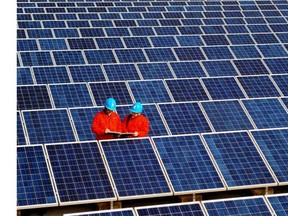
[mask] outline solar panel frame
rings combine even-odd
[[[280,193],[282,194],[265,195],[265,199],[268,200],[269,204],[272,206],[272,210],[275,215],[287,215],[288,208],[287,207],[287,202],[288,194],[286,193]]]

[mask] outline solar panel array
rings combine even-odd
[[[288,139],[288,38],[288,9],[286,0],[197,1],[181,0],[158,1],[152,0],[134,1],[104,0],[17,0],[17,151],[18,209],[108,201],[190,194],[229,190],[288,185],[287,169]],[[122,119],[129,113],[129,108],[135,101],[141,101],[145,107],[143,113],[150,121],[149,137],[141,139],[126,139],[97,142],[90,128],[95,113],[103,109],[103,103],[109,97],[114,97],[118,103],[117,110]],[[263,206],[263,212],[283,211],[278,203],[284,199],[272,198],[251,200],[233,201],[233,205],[245,206],[249,202]],[[235,209],[222,209],[223,202],[204,202],[204,215],[211,211],[235,211]],[[137,215],[151,215],[155,211],[162,213],[160,209],[137,209]],[[188,211],[203,211],[198,205],[180,207],[176,210],[184,208]],[[269,201],[274,201],[273,211],[264,205]],[[128,213],[115,213],[115,215],[131,215],[132,209]],[[42,198],[35,201],[35,196]]]

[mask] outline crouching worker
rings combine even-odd
[[[126,132],[133,133],[133,135],[128,137],[144,137],[148,136],[149,128],[149,121],[145,116],[141,114],[143,110],[143,107],[141,103],[139,102],[137,102],[133,104],[132,108],[130,108],[130,112],[132,112],[126,116],[122,122],[122,132],[124,133]]]
[[[92,132],[96,134],[96,139],[98,140],[109,139],[113,139],[119,137],[110,133],[108,133],[112,131],[121,132],[121,121],[120,117],[116,112],[116,102],[114,98],[108,98],[105,103],[104,106],[105,106],[103,110],[97,113],[94,117],[93,122],[91,128]]]

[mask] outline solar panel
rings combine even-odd
[[[240,46],[231,46],[232,51],[236,57],[237,59],[246,58],[261,58],[261,56],[255,45],[244,46],[242,45]]]
[[[105,49],[120,48],[124,48],[124,46],[122,42],[121,38],[95,38],[97,44],[100,49]]]
[[[40,39],[38,40],[41,50],[48,50],[46,51],[53,50],[66,50],[68,49],[66,43],[64,39]]]
[[[279,43],[279,42],[275,36],[274,34],[270,33],[267,33],[263,34],[251,34],[253,38],[257,44],[266,44]],[[254,25],[257,26],[259,25]]]
[[[123,80],[123,82],[105,82],[89,83],[90,87],[96,103],[98,105],[103,105],[107,99],[107,98],[112,97],[115,99],[118,105],[123,104],[132,104],[133,102],[126,84]]]
[[[52,104],[51,103],[46,85],[29,85],[25,86],[17,86],[17,110],[22,110],[41,109],[47,109],[52,108]]]
[[[105,210],[95,211],[76,213],[71,213],[65,214],[62,216],[134,216],[134,212],[132,208],[124,208],[122,209],[117,209]]]
[[[68,38],[67,41],[71,50],[76,49],[82,49],[80,50],[87,49],[96,49],[96,46],[94,42],[93,38]]]
[[[59,197],[60,205],[69,205],[77,203],[91,203],[107,201],[112,201],[116,199],[113,190],[108,173],[106,169],[98,147],[96,142],[86,142],[88,143],[57,144],[45,145],[48,155],[56,185]]]
[[[176,102],[187,101],[196,101],[207,100],[209,99],[204,89],[199,80],[200,79],[173,79],[167,80],[169,79],[165,80],[165,81],[173,97]]]
[[[104,31],[104,29],[100,28],[93,28],[89,27],[91,28],[79,28],[79,30],[81,34],[82,37],[101,37],[105,36]]]
[[[28,39],[22,40],[18,39],[17,42],[17,51],[29,51],[38,50],[38,48],[36,40],[34,39],[26,40]]]
[[[65,21],[55,21],[51,20],[53,21],[42,21],[43,27],[46,28],[51,28],[49,29],[58,28],[65,28],[67,27]]]
[[[115,52],[120,63],[125,63],[142,62],[147,62],[147,61],[142,49],[118,49],[120,50],[115,50]]]
[[[203,50],[207,57],[207,59],[211,60],[216,59],[232,59],[234,58],[231,52],[227,46],[218,46],[212,47],[208,46],[210,47],[203,47]]]
[[[53,64],[50,52],[40,51],[36,51],[38,52],[19,52],[20,54],[23,65],[24,66],[38,66],[53,65]]]
[[[37,84],[41,84],[58,83],[70,83],[69,75],[68,74],[65,66],[55,66],[53,67],[33,67],[33,70],[35,78]]]
[[[143,78],[144,79],[161,79],[170,78],[174,78],[174,77],[167,63],[139,63],[137,65],[140,71]]]
[[[236,189],[253,187],[258,186],[258,187],[271,185],[271,186],[276,184],[274,179],[268,169],[257,149],[249,136],[247,132],[227,132],[229,133],[205,134],[203,136],[220,170],[229,189]]]
[[[66,109],[50,109],[47,110],[23,111],[23,115],[26,125],[27,131],[27,135],[31,144],[38,144],[55,143],[75,141],[75,138],[68,114]]]
[[[211,132],[211,129],[206,120],[197,102],[183,102],[181,103],[167,103],[159,104],[159,106],[164,117],[168,125],[170,130],[173,135],[180,134],[198,133],[205,132]]]
[[[113,54],[112,50],[85,50],[84,52],[86,57],[89,64],[97,64],[112,63],[116,63],[116,60]]]
[[[27,33],[29,38],[53,38],[53,34],[51,29],[38,29],[34,28],[36,29],[27,29]]]
[[[68,67],[72,78],[74,82],[90,82],[101,81],[105,81],[106,79],[104,74],[100,65],[77,65],[75,66],[70,66]]]
[[[23,121],[21,115],[21,114],[18,110],[17,113],[17,146],[24,145],[26,145],[26,140],[25,136],[24,127]]]
[[[190,36],[181,35],[183,36],[176,36],[176,38],[178,42],[180,45],[181,46],[203,46],[204,44],[201,39],[200,36],[194,36],[188,35]]]
[[[267,195],[265,196],[268,200],[274,211],[276,215],[280,215],[287,216],[288,208],[288,197],[287,193],[282,193],[284,194]]]
[[[181,48],[175,48],[174,50],[180,61],[195,60],[205,60],[205,57],[202,52],[200,48],[198,47],[185,47]]]
[[[288,58],[275,58],[271,59],[264,59],[265,64],[267,65],[272,74],[281,74],[288,73]]]
[[[39,21],[17,21],[18,27],[21,29],[32,29],[32,28],[34,29],[41,28],[41,22]]]
[[[281,98],[281,99],[286,106],[288,110],[288,98]]]
[[[79,34],[76,28],[61,28],[57,29],[53,29],[54,34],[56,38],[66,38],[79,37]]]
[[[286,162],[288,153],[288,142],[287,138],[288,133],[288,129],[276,129],[272,130],[267,130],[251,131],[252,134],[254,138],[258,144],[260,148],[272,169],[281,185],[286,184],[288,184],[288,179],[287,175],[288,167]]]
[[[29,67],[23,68],[19,68],[18,66],[17,71],[17,85],[27,85],[35,83],[33,81],[33,80],[30,70],[30,68]]]
[[[151,144],[149,138],[143,138],[141,139],[114,140],[104,141],[100,141],[100,144],[103,150],[104,155],[116,187],[116,191],[120,200],[140,198],[167,196],[171,195],[171,192],[159,162]]]
[[[253,38],[249,35],[251,34],[227,34],[227,38],[228,38],[232,45],[239,45],[250,44],[254,44]]]
[[[151,40],[154,47],[173,47],[178,46],[178,45],[174,37],[172,36],[164,36],[158,37],[160,36],[156,37],[156,36],[154,37],[150,37]]]
[[[274,45],[268,44],[270,45],[259,45],[257,46],[262,54],[263,54],[263,56],[267,58],[272,57],[286,57],[288,56],[287,52],[287,48],[286,50],[282,45],[278,44]]]
[[[84,59],[81,51],[76,51],[69,50],[65,51],[52,51],[56,64],[57,65],[72,65],[85,64],[85,60]]]
[[[175,61],[176,59],[173,53],[171,48],[155,48],[153,49],[144,49],[146,54],[150,61],[151,62],[159,62],[164,61],[162,62],[171,61]]]
[[[33,146],[25,146],[17,147],[17,209],[22,209],[29,208],[27,209],[53,206],[57,206],[56,195],[53,187],[52,182],[46,162],[46,157],[45,157],[42,145],[37,145]]]
[[[183,78],[200,77],[205,77],[206,75],[204,70],[198,61],[196,62],[188,61],[186,62],[183,61],[179,62],[170,62],[171,67],[178,79],[179,78]]]
[[[202,62],[209,75],[213,77],[216,76],[234,76],[238,75],[238,74],[236,70],[231,62],[232,61],[225,60],[221,60],[223,61],[204,61]]]
[[[134,64],[110,64],[108,65],[104,65],[104,68],[106,72],[107,76],[110,81],[115,81],[134,80],[140,80],[140,77]]]
[[[261,59],[244,59],[246,60],[239,59],[241,60],[233,60],[233,62],[240,73],[242,75],[254,75],[265,74],[269,74],[268,70],[267,69],[264,65]]]
[[[106,27],[108,28],[105,28],[106,35],[109,37],[113,37],[113,36],[115,37],[119,36],[117,37],[126,36],[130,36],[130,32],[129,32],[128,28],[124,27],[118,27],[116,28],[112,26],[114,25],[111,23],[111,26],[109,22],[109,25],[105,26]],[[94,26],[96,27],[104,27],[104,26],[97,24],[97,25]],[[105,22],[101,20],[102,21],[97,21],[100,22]],[[109,27],[113,27],[113,28],[111,28]],[[93,22],[92,20],[91,22]]]
[[[155,144],[165,168],[174,190],[176,194],[182,194],[186,193],[199,192],[218,191],[225,190],[225,188],[204,146],[199,136],[195,135],[196,136],[180,136],[158,137],[153,137],[153,141]]]
[[[287,127],[288,125],[287,111],[284,109],[277,98],[263,98],[259,99],[252,99],[242,100],[242,101],[249,113],[256,125],[258,129],[269,128],[276,128]]]
[[[140,101],[143,103],[150,103],[167,102],[171,102],[171,98],[162,80],[146,80],[142,81],[128,81],[128,84],[134,97],[136,101]]]
[[[203,35],[201,36],[204,41],[205,41],[206,45],[210,46],[213,45],[229,45],[229,43],[224,34],[222,35]],[[213,27],[212,25],[211,27]]]
[[[283,95],[288,96],[288,90],[287,85],[288,87],[288,75],[273,75],[272,77],[274,81],[275,81],[277,85],[280,89],[283,94]]]

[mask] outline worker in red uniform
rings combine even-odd
[[[109,139],[113,139],[119,137],[110,133],[108,133],[112,131],[121,132],[121,121],[120,117],[116,112],[116,102],[114,98],[108,98],[105,102],[104,107],[105,105],[104,109],[95,115],[93,121],[91,128],[92,132],[96,134],[96,139],[98,140]]]
[[[128,137],[144,137],[148,136],[149,128],[149,120],[143,115],[140,113],[143,111],[143,107],[141,103],[139,102],[137,102],[133,104],[132,108],[130,108],[130,112],[132,112],[126,116],[122,122],[122,132],[124,133],[126,132],[133,133],[133,135]]]

